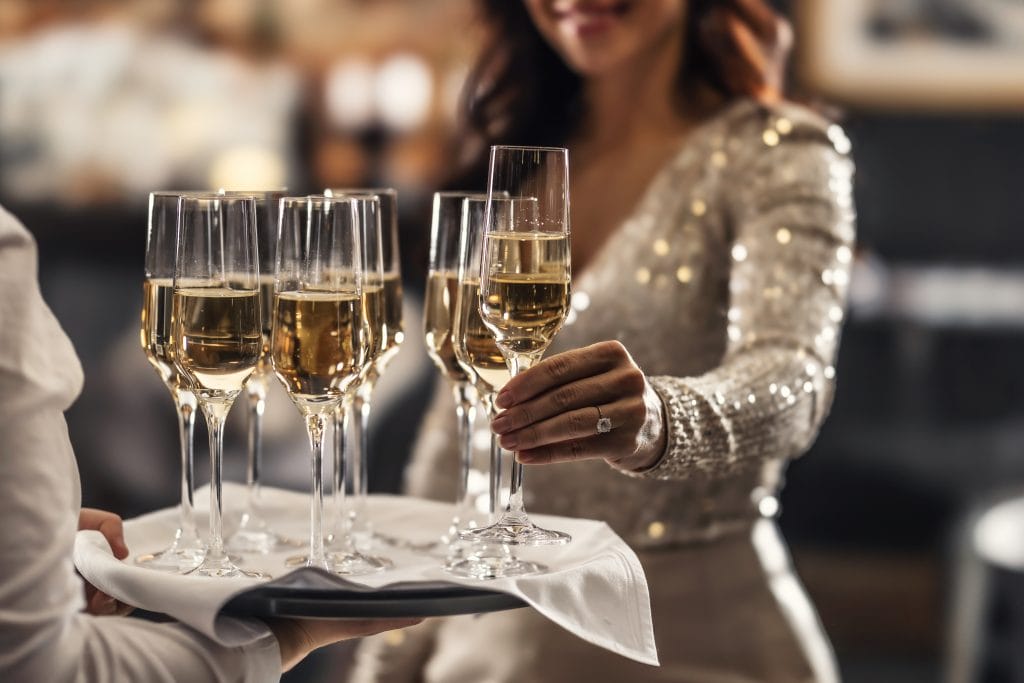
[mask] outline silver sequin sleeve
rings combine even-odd
[[[727,343],[720,365],[694,377],[652,376],[649,380],[664,402],[668,433],[666,452],[655,466],[636,475],[659,479],[685,479],[697,472],[717,478],[770,461],[796,457],[809,447],[828,411],[833,393],[835,359],[849,279],[854,235],[854,213],[851,195],[853,164],[847,156],[849,143],[840,127],[806,116],[794,119],[768,116],[746,135],[761,138],[735,168],[732,180],[721,184],[722,220],[731,239],[728,280]]]

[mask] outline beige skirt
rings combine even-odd
[[[370,638],[360,646],[351,682],[501,683],[550,681],[732,683],[763,681],[786,683],[813,682],[831,683],[838,680],[831,649],[815,613],[791,567],[788,554],[773,522],[761,519],[747,531],[710,541],[683,547],[637,553],[648,577],[660,667],[643,665],[588,644],[529,609],[481,615],[429,620],[414,628]]]

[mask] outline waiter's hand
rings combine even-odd
[[[122,521],[120,517],[113,513],[101,510],[89,508],[81,508],[78,524],[78,530],[97,530],[104,536],[116,558],[123,559],[128,556],[129,552],[124,540]],[[100,616],[119,615],[125,615],[131,612],[134,608],[121,602],[102,592],[87,582],[85,582],[86,611],[91,614]]]
[[[423,619],[414,618],[410,619],[369,619],[349,620],[285,619],[265,619],[277,639],[281,653],[282,671],[287,671],[315,649],[344,640],[372,635],[385,631],[412,626],[419,623]]]

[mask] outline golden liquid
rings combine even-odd
[[[156,370],[164,384],[173,392],[182,387],[182,380],[174,361],[174,352],[172,341],[173,283],[171,279],[151,279],[144,282],[143,305],[141,317],[140,340],[147,359]]]
[[[513,353],[534,354],[542,352],[548,345],[562,325],[569,306],[569,286],[567,280],[560,280],[547,276],[513,274],[489,277],[487,293],[482,303],[485,323],[493,330],[498,342]]]
[[[384,291],[383,284],[364,284],[362,292],[362,313],[365,330],[367,334],[363,349],[364,354],[362,364],[367,367],[378,360],[384,352],[387,333],[385,315],[384,311],[385,307]]]
[[[428,274],[425,299],[424,323],[426,344],[428,353],[440,370],[453,382],[467,382],[471,379],[457,361],[452,341],[452,331],[455,305],[457,301],[458,291],[457,275],[453,273],[435,271]]]
[[[275,372],[300,410],[313,409],[316,405],[338,401],[358,376],[362,354],[362,301],[355,295],[327,292],[287,292],[277,295],[272,340],[272,359]]]
[[[234,398],[257,365],[262,348],[262,336],[260,328],[259,292],[218,288],[186,288],[174,292],[173,299],[174,340],[177,366],[199,396],[205,398]]]
[[[467,374],[477,390],[482,395],[494,393],[500,390],[510,378],[510,373],[503,356],[497,346],[494,334],[484,324],[480,316],[479,299],[479,281],[464,281],[460,288],[456,306],[453,327],[453,345],[457,360]]]
[[[272,370],[270,356],[270,342],[272,330],[274,311],[274,275],[260,275],[258,282],[261,318],[261,327],[263,342],[260,358],[256,369],[256,373],[264,376],[269,375]]]
[[[515,354],[539,355],[549,344],[561,326],[569,309],[569,241],[567,236],[553,233],[496,232],[485,235],[484,256],[488,271],[481,302],[483,320],[493,331],[500,346]]]
[[[404,339],[404,333],[402,325],[402,309],[403,293],[400,275],[396,273],[386,273],[383,280],[384,288],[384,309],[386,332],[386,340],[384,345],[383,354],[386,360],[393,356]]]

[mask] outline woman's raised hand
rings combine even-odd
[[[754,97],[765,104],[780,100],[785,90],[786,68],[794,40],[792,28],[787,20],[760,0],[729,0],[714,4],[702,22],[703,44],[721,63],[719,73],[731,90],[738,93],[756,93]]]
[[[626,470],[643,470],[655,464],[664,450],[666,439],[661,401],[623,345],[616,341],[606,341],[549,357],[510,380],[497,396],[496,405],[504,411],[492,421],[492,430],[499,435],[502,448],[516,451],[519,461],[525,464],[546,464],[596,458],[603,458],[615,467]],[[610,421],[610,431],[599,430],[598,425],[602,417]]]

